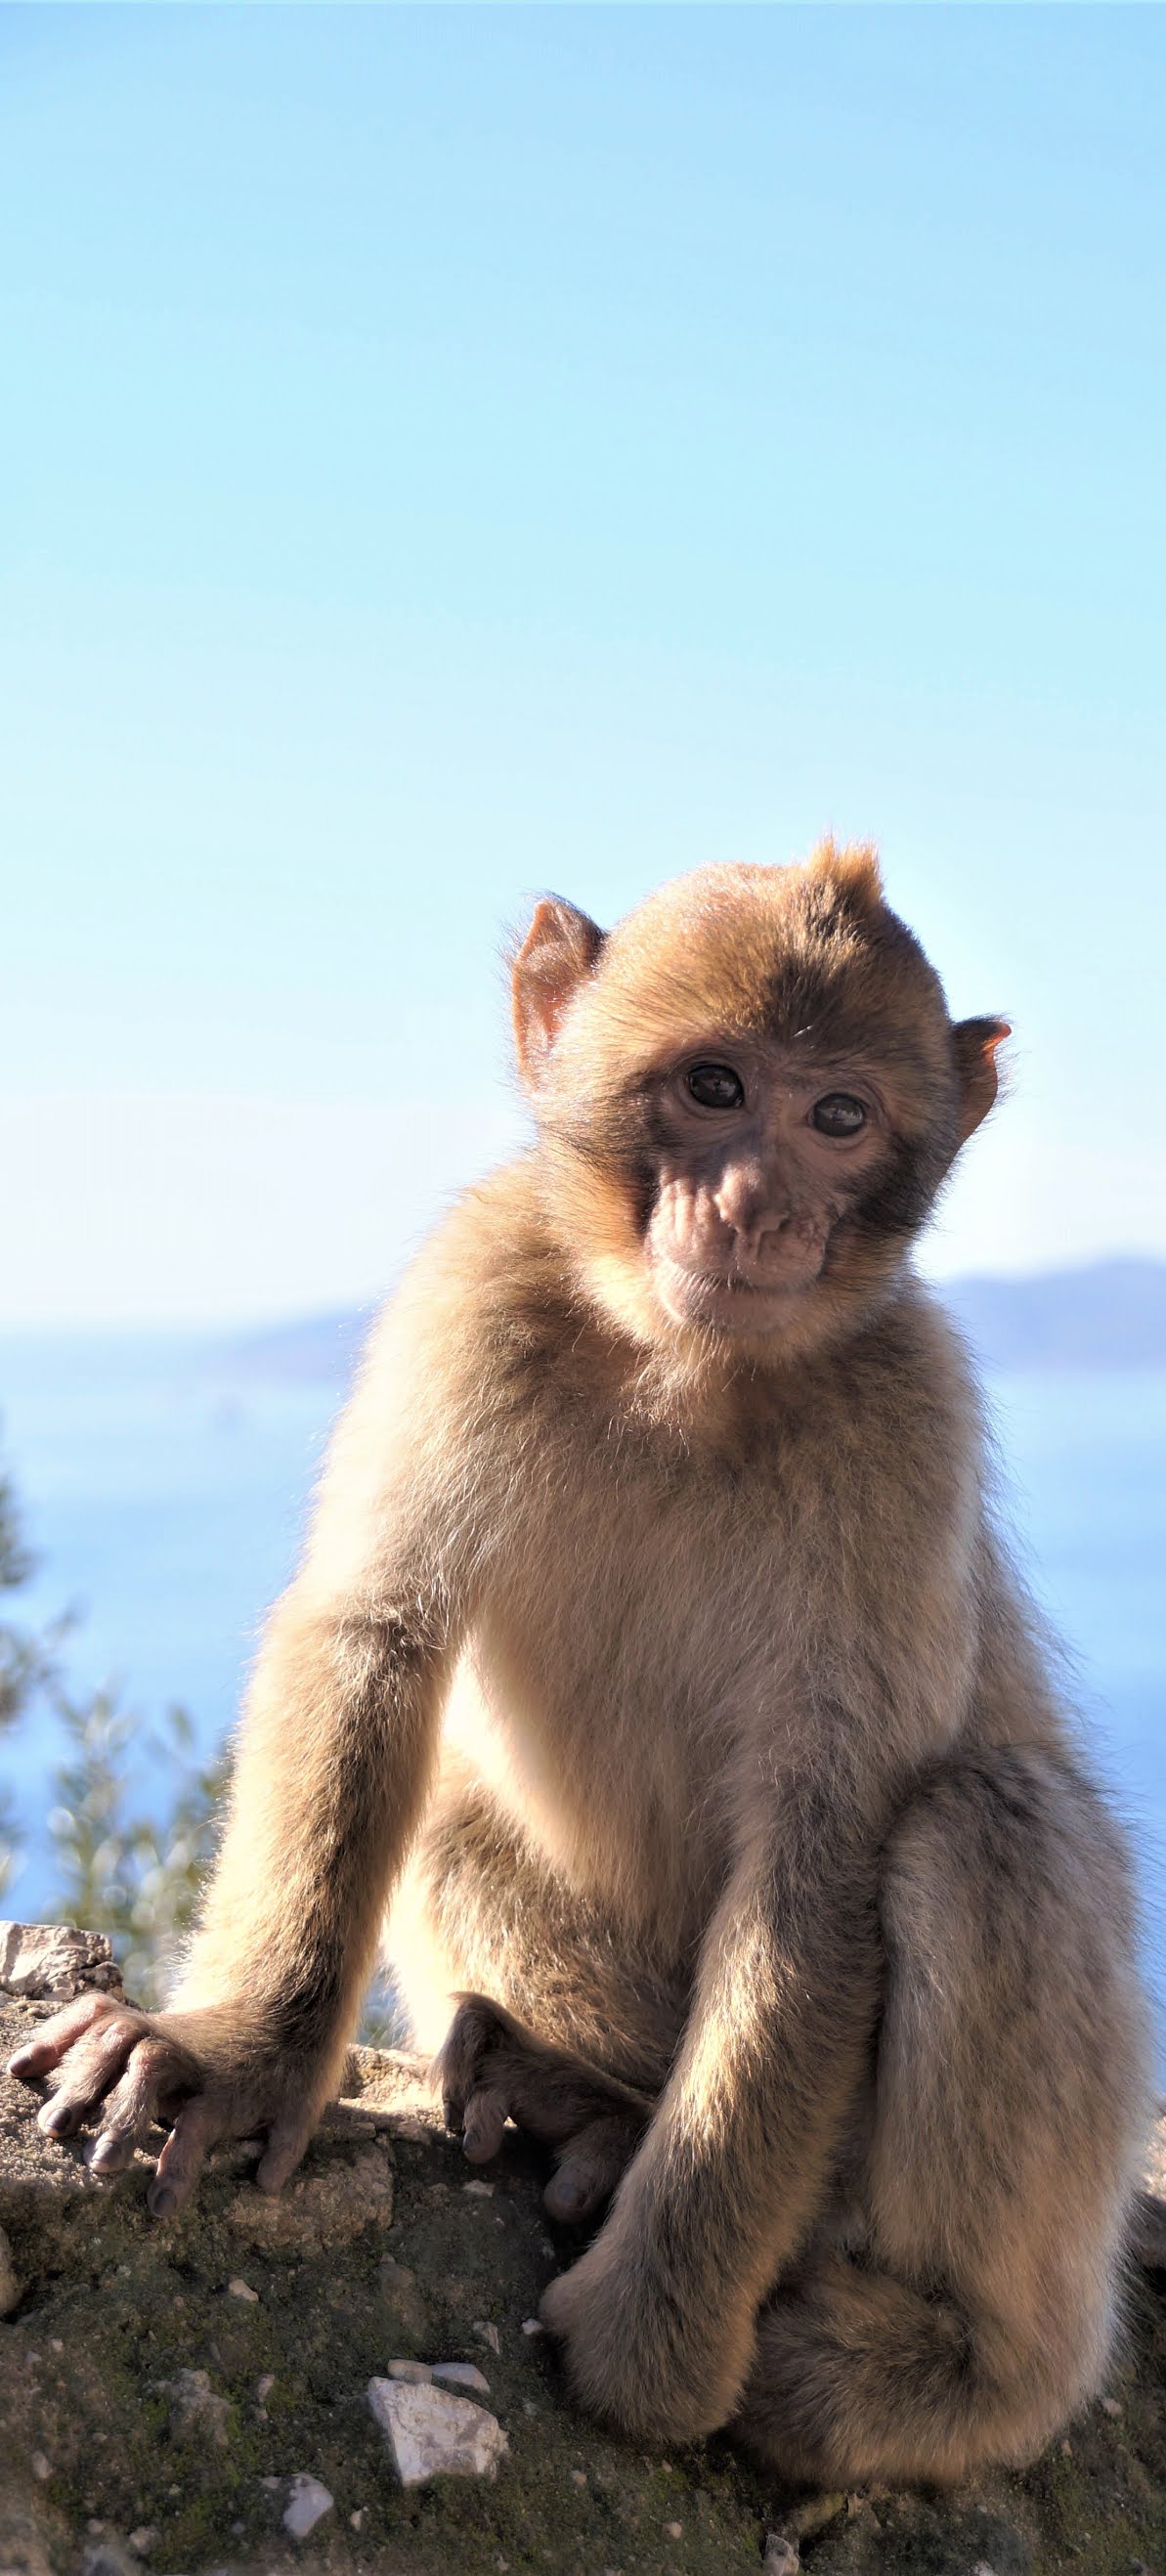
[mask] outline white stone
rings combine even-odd
[[[247,2302],[258,2303],[259,2295],[243,2278],[235,2276],[231,2278],[227,2285],[228,2295]]]
[[[414,2486],[440,2475],[469,2475],[496,2478],[498,2464],[509,2448],[507,2437],[498,2421],[483,2407],[439,2388],[376,2378],[367,2384],[370,2409],[386,2437],[396,2472],[403,2486]]]
[[[500,2340],[498,2328],[495,2324],[479,2320],[473,2322],[472,2332],[488,2346],[496,2356],[500,2356]]]
[[[1119,2418],[1123,2412],[1122,2404],[1111,2396],[1104,2396],[1100,2401],[1102,2409],[1110,2418]]]
[[[427,2385],[432,2381],[433,2373],[431,2366],[413,2359],[402,2358],[390,2360],[387,2366],[387,2375],[393,2381],[406,2384]]]
[[[545,2331],[540,2320],[532,2317],[522,2322],[521,2333],[528,2338],[541,2336]]]
[[[300,2539],[306,2536],[326,2514],[333,2510],[334,2498],[316,2477],[302,2473],[292,2476],[290,2497],[282,2518],[284,2527],[293,2538]]]
[[[468,2195],[485,2199],[493,2197],[495,2185],[482,2180],[469,2180],[462,2185],[463,2192]]]
[[[31,2466],[34,2477],[40,2482],[45,2482],[51,2477],[52,2473],[50,2462],[44,2453],[40,2451],[32,2453]]]
[[[476,2366],[465,2362],[453,2361],[433,2365],[429,2376],[435,2381],[447,2383],[455,2387],[459,2386],[483,2395],[490,2395],[490,2383]]]
[[[763,2564],[763,2576],[800,2576],[802,2562],[799,2549],[785,2534],[772,2532],[766,2536]]]

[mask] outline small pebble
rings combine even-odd
[[[540,2320],[532,2317],[522,2322],[521,2331],[525,2337],[539,2337],[545,2332]]]
[[[232,2277],[228,2284],[228,2295],[247,2302],[258,2303],[260,2294],[240,2277]]]
[[[365,2517],[365,2508],[359,2508],[350,2513],[349,2518],[350,2525],[358,2534],[363,2528]]]
[[[32,2453],[31,2466],[34,2477],[40,2482],[46,2482],[52,2474],[50,2464],[44,2453],[40,2451]]]
[[[484,2199],[493,2197],[495,2186],[491,2183],[482,2180],[474,2179],[465,2182],[462,2187],[464,2193],[470,2196]]]
[[[500,2356],[500,2340],[498,2328],[495,2324],[479,2320],[473,2322],[472,2332],[493,2351],[496,2356]]]
[[[1100,2401],[1102,2409],[1110,2418],[1119,2418],[1124,2411],[1120,2402],[1109,2396],[1105,2396]]]
[[[306,2537],[321,2519],[333,2509],[334,2499],[328,2490],[315,2477],[302,2473],[292,2476],[290,2498],[282,2518],[284,2527],[294,2539]]]
[[[257,2402],[261,2405],[265,2404],[267,2399],[275,2385],[275,2375],[271,2373],[263,2373],[257,2382],[255,2392]]]
[[[64,2350],[64,2343],[62,2339],[54,2337],[50,2339],[50,2349],[55,2353],[62,2354]]]
[[[387,2376],[395,2381],[416,2385],[430,2384],[434,2375],[431,2366],[409,2358],[391,2359],[387,2365]]]
[[[663,2526],[665,2536],[674,2541],[679,2541],[683,2535],[683,2525],[676,2521],[670,2521]]]
[[[260,2478],[259,2483],[265,2489],[271,2491],[278,2489],[282,2484],[282,2480],[276,2475],[265,2475]],[[177,2494],[181,2491],[177,2488],[172,2488],[169,2493]]]
[[[155,2526],[139,2526],[128,2535],[128,2546],[137,2555],[142,2556],[147,2555],[159,2537]],[[246,2527],[242,2524],[237,2527],[241,2530]]]
[[[1061,2455],[1070,2459],[1074,2456],[1071,2442],[1066,2438],[1061,2441],[1060,2447]]]
[[[799,2549],[784,2533],[770,2532],[766,2537],[763,2564],[763,2576],[799,2576],[802,2564]]]
[[[484,2395],[490,2395],[490,2383],[475,2365],[463,2361],[434,2364],[427,2375],[433,2380],[469,2390]]]

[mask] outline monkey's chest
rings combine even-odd
[[[773,1573],[752,1565],[752,1581],[725,1580],[714,1590],[666,1547],[603,1548],[594,1534],[556,1588],[536,1566],[493,1588],[450,1694],[445,1723],[451,1744],[552,1867],[582,1894],[677,1945],[696,1934],[722,1876],[727,1850],[727,1788],[738,1772],[734,1756],[766,1695],[768,1621],[757,1618],[758,1588],[769,1589]]]

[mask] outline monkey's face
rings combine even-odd
[[[826,847],[803,868],[709,868],[662,890],[609,934],[558,898],[541,903],[515,966],[514,1005],[520,1067],[539,1120],[553,1222],[570,1268],[596,1302],[639,1342],[671,1342],[696,1357],[722,1338],[759,1360],[792,1358],[854,1326],[895,1271],[960,1147],[995,1098],[994,1048],[1008,1029],[996,1020],[951,1023],[939,981],[912,935],[884,903],[873,852]]]
[[[892,1161],[893,1138],[887,1093],[864,1066],[805,1063],[760,1040],[714,1038],[685,1052],[650,1081],[645,1102],[650,1164],[649,1206],[642,1237],[643,1255],[659,1305],[674,1323],[700,1325],[733,1335],[780,1332],[821,1275],[840,1224],[865,1201]]]

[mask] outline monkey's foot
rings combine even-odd
[[[482,2164],[498,2152],[507,2119],[556,2151],[557,2169],[543,2196],[550,2216],[577,2223],[590,2217],[608,2201],[638,2146],[652,2109],[650,2099],[535,2037],[501,2007],[483,1996],[463,1996],[433,2072],[441,2085],[446,2125],[462,2136],[469,2161]]]

